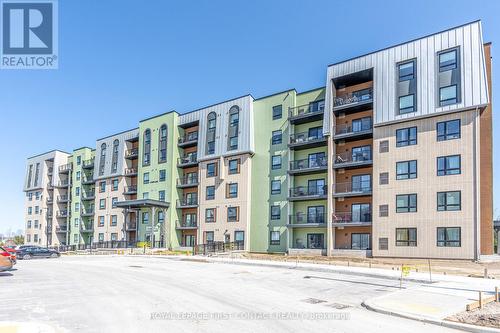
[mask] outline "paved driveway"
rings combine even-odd
[[[452,332],[444,328],[371,312],[360,306],[363,300],[388,293],[399,288],[399,281],[267,267],[256,267],[192,261],[187,258],[164,258],[109,256],[73,256],[56,259],[20,261],[12,274],[0,274],[0,321],[31,322],[48,324],[60,331],[103,332],[298,332],[421,332]]]

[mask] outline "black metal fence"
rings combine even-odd
[[[150,248],[150,242],[123,241],[104,241],[102,242],[95,242],[91,244],[65,245],[55,246],[51,246],[48,248],[56,250],[59,252],[64,252],[80,250],[86,250],[109,249],[122,249],[131,248],[146,247]],[[164,248],[164,241],[155,241],[153,245],[154,248]]]
[[[193,246],[193,254],[206,255],[216,253],[221,253],[240,250],[244,250],[244,241],[227,242],[223,242],[210,242],[206,244],[201,244]]]

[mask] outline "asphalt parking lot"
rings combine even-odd
[[[314,331],[347,332],[452,332],[445,328],[396,317],[371,312],[360,306],[363,300],[388,293],[399,288],[399,281],[327,273],[300,271],[293,269],[245,266],[185,260],[190,258],[164,258],[120,256],[64,256],[57,259],[42,259],[18,262],[14,271],[0,274],[0,321],[40,323],[47,324],[56,331],[105,332],[218,332],[230,330],[240,332],[310,332]],[[405,287],[412,287],[412,283],[405,283]]]

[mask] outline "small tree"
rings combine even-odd
[[[24,243],[24,236],[20,235],[16,235],[18,236],[14,236],[13,240],[16,245],[23,245]]]

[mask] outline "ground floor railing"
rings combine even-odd
[[[208,254],[219,253],[241,250],[244,250],[244,241],[236,241],[234,242],[209,242],[205,244],[198,244],[193,247],[193,254],[208,255]]]

